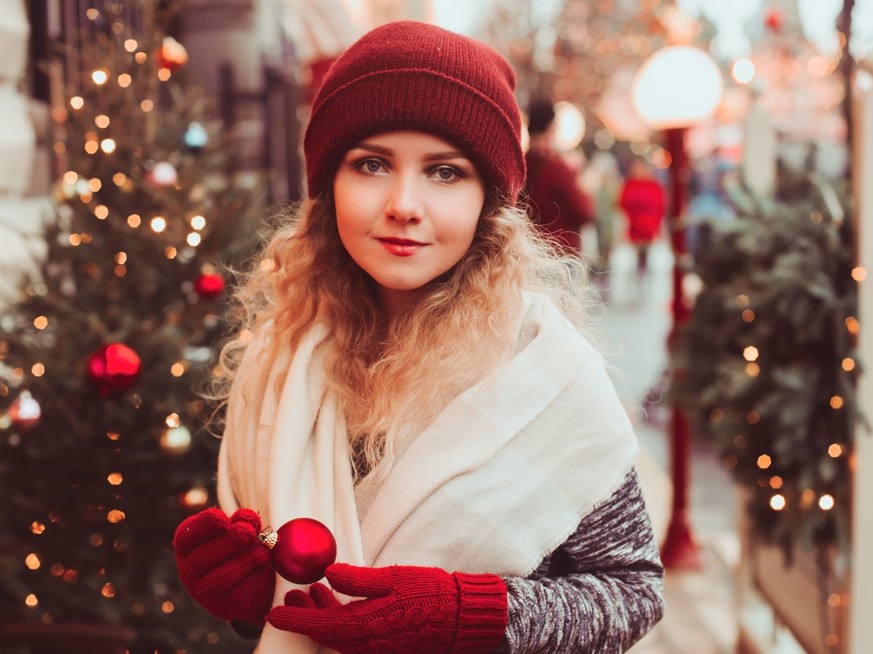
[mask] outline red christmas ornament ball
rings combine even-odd
[[[282,525],[277,531],[278,542],[271,550],[274,569],[284,578],[298,584],[308,584],[316,582],[323,577],[327,567],[335,562],[337,551],[336,541],[330,530],[323,523],[311,518],[296,518]]]
[[[781,10],[775,7],[767,10],[764,19],[765,26],[772,32],[777,33],[781,32],[785,21],[785,17]]]
[[[173,71],[186,64],[188,60],[188,54],[186,49],[182,44],[172,37],[164,37],[164,39],[158,51],[158,63],[161,68],[166,68]]]
[[[201,275],[195,282],[195,290],[201,298],[212,299],[216,298],[221,295],[224,289],[224,280],[220,274],[216,273],[207,273]]]
[[[133,386],[140,372],[141,362],[139,357],[134,350],[121,343],[112,343],[102,347],[89,357],[87,365],[88,378],[98,386],[101,395],[105,397],[113,393],[123,392]]]
[[[7,413],[13,424],[23,431],[26,431],[38,425],[41,417],[41,408],[36,399],[34,399],[29,391],[23,391],[11,404]]]

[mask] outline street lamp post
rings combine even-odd
[[[656,52],[643,64],[634,81],[633,100],[637,111],[651,128],[664,131],[665,148],[670,156],[670,234],[674,258],[673,275],[672,328],[667,342],[672,345],[679,328],[690,316],[683,294],[683,268],[686,251],[683,215],[687,203],[686,192],[690,170],[685,141],[688,128],[708,118],[718,106],[723,91],[723,80],[719,68],[708,54],[692,45],[668,46]],[[676,402],[671,405],[670,436],[670,456],[673,491],[670,520],[661,552],[662,561],[667,568],[699,567],[700,552],[692,533],[689,517],[688,491],[690,472],[690,437],[687,419]]]

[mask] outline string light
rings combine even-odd
[[[843,407],[844,403],[843,398],[837,395],[835,395],[830,398],[830,404],[831,408],[837,410]]]
[[[181,423],[180,416],[175,412],[170,414],[166,417],[165,422],[168,427],[173,428],[178,427]]]
[[[104,129],[109,126],[110,122],[110,117],[104,114],[99,114],[101,115],[96,116],[94,120],[95,125],[99,128]]]
[[[116,149],[117,145],[115,140],[110,138],[106,138],[101,141],[100,146],[104,153],[108,154],[112,154]]]
[[[107,82],[109,78],[108,72],[103,69],[99,69],[92,72],[91,77],[92,80],[96,85],[101,86]]]
[[[853,371],[855,368],[855,361],[851,357],[847,357],[842,360],[841,366],[844,371],[849,372]]]
[[[781,476],[775,475],[770,478],[769,483],[770,487],[775,490],[782,488],[784,481]]]
[[[130,214],[127,219],[127,224],[132,228],[136,228],[140,226],[141,222],[141,217],[137,214]]]
[[[841,445],[837,443],[832,443],[828,448],[828,455],[833,458],[839,458],[842,454],[843,450]]]
[[[94,209],[94,215],[100,220],[104,220],[108,217],[109,213],[109,209],[104,205],[97,205]]]
[[[84,99],[79,96],[73,96],[69,102],[71,107],[75,110],[80,110],[84,105]]]
[[[167,224],[165,219],[160,216],[155,216],[150,222],[150,227],[155,233],[159,233],[163,232],[166,228]]]
[[[776,511],[780,511],[784,509],[787,503],[785,497],[780,494],[776,494],[771,497],[770,501],[770,505],[772,509]]]
[[[146,62],[148,57],[146,53],[140,51],[135,54],[134,58],[137,63],[142,64]]]
[[[851,274],[852,278],[857,282],[861,282],[865,280],[867,275],[867,270],[863,267],[859,266],[852,269]]]
[[[162,82],[168,81],[171,77],[172,73],[169,68],[162,67],[158,71],[158,79]]]
[[[191,225],[193,229],[197,230],[201,230],[205,227],[206,223],[206,219],[201,215],[197,215],[191,218]]]
[[[45,373],[45,367],[43,363],[39,362],[34,363],[31,369],[31,373],[34,377],[38,378],[42,377]]]
[[[755,318],[755,314],[753,310],[747,309],[742,312],[742,318],[744,322],[749,323],[753,322]]]
[[[132,53],[138,48],[138,42],[134,39],[130,38],[124,41],[124,47],[127,52]]]
[[[201,237],[199,233],[195,232],[192,232],[187,235],[186,241],[191,247],[195,247],[199,245],[201,241]]]
[[[835,501],[832,495],[828,494],[823,494],[820,498],[818,503],[820,508],[825,511],[829,511],[833,509],[835,505]]]
[[[758,376],[760,372],[760,366],[756,363],[753,362],[746,365],[746,373],[749,377],[753,377],[753,378]]]
[[[40,315],[35,318],[33,322],[34,326],[37,330],[41,330],[45,329],[48,325],[48,319],[45,315]]]
[[[757,463],[758,468],[763,470],[768,468],[771,466],[772,460],[770,456],[765,454],[758,456]]]
[[[117,486],[121,485],[123,482],[123,478],[122,474],[117,472],[113,472],[107,476],[107,480],[110,485]]]
[[[846,318],[845,323],[847,330],[852,334],[858,334],[860,330],[860,324],[856,317],[851,317]]]
[[[123,511],[116,509],[111,509],[107,514],[106,518],[109,523],[116,524],[122,522],[127,517]]]
[[[757,348],[753,346],[747,346],[743,352],[743,356],[745,360],[751,362],[756,361],[759,355],[759,352]]]
[[[126,73],[124,73],[118,76],[117,81],[118,85],[122,88],[126,88],[130,86],[132,82],[132,76]]]
[[[145,99],[140,102],[140,107],[142,111],[148,113],[153,109],[154,105],[153,101],[149,99]]]

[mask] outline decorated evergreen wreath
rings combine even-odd
[[[740,216],[728,224],[703,224],[692,270],[703,282],[688,322],[682,327],[673,346],[670,396],[685,409],[696,435],[713,439],[738,484],[748,490],[748,510],[754,537],[784,547],[788,562],[797,548],[834,547],[847,555],[851,489],[850,456],[858,415],[854,383],[860,368],[854,350],[858,330],[856,284],[865,274],[854,263],[853,227],[844,194],[814,172],[783,173],[774,198],[764,202],[739,194]]]

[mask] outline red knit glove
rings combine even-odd
[[[271,606],[275,587],[275,576],[269,549],[258,540],[261,529],[261,518],[251,509],[238,509],[230,518],[218,508],[211,508],[186,518],[177,529],[173,540],[180,579],[190,594],[210,613],[222,619],[262,624]]]
[[[489,574],[448,573],[438,568],[395,566],[383,568],[356,567],[345,564],[334,564],[327,568],[326,576],[335,591],[363,599],[342,606],[323,584],[313,584],[308,595],[299,590],[288,592],[284,606],[272,608],[266,619],[277,628],[302,634],[343,654],[475,654],[492,652],[503,640],[507,619],[507,591],[502,578]]]

